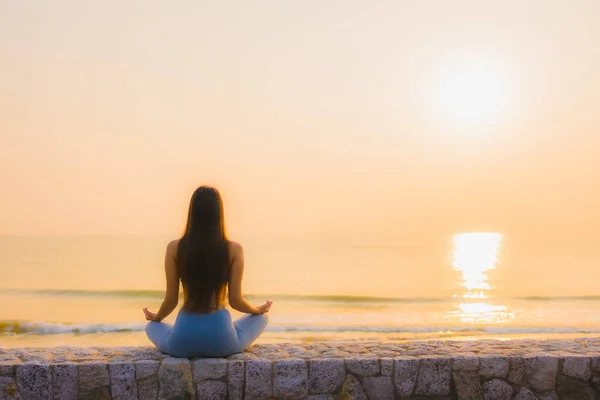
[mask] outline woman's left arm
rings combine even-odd
[[[177,273],[175,259],[178,245],[178,241],[175,240],[170,242],[167,247],[165,258],[166,290],[165,297],[157,314],[152,313],[145,308],[144,311],[147,319],[152,321],[159,322],[169,316],[177,306],[179,298],[179,278]]]

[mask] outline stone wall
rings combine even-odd
[[[478,399],[553,400],[557,399],[600,400],[600,338],[574,340],[446,341],[317,343],[301,345],[256,345],[246,352],[223,359],[181,359],[168,357],[151,348],[88,348],[0,349],[0,399],[44,400],[89,399],[302,399],[320,400],[335,399]]]

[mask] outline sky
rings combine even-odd
[[[596,241],[600,232],[600,2],[594,0],[470,1],[256,1],[250,2],[182,1],[170,5],[160,1],[101,3],[61,0],[52,2],[0,1],[0,235],[29,235],[175,233],[182,231],[190,195],[198,184],[215,184],[224,196],[228,229],[232,236],[337,238],[387,244],[410,243],[457,232],[494,231],[526,241],[532,238],[578,243]]]

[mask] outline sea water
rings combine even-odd
[[[426,243],[383,245],[314,241],[298,241],[246,239],[243,243],[246,255],[244,289],[250,302],[258,306],[268,299],[274,302],[268,327],[260,342],[335,340],[389,340],[588,336],[600,334],[600,297],[595,290],[600,254],[588,251],[583,259],[574,249],[572,253],[528,252],[513,241],[513,252],[509,238],[497,233],[470,233],[453,235]],[[147,345],[142,309],[147,306],[156,312],[164,295],[164,251],[169,238],[165,236],[105,236],[17,237],[0,237],[0,347],[77,345],[98,346]],[[570,267],[566,270],[558,268],[567,258]],[[175,312],[165,322],[174,322]],[[235,318],[241,314],[231,311]]]

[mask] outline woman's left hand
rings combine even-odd
[[[156,317],[156,314],[148,310],[148,308],[144,308],[143,310],[146,318],[146,320],[151,321],[155,321]]]

